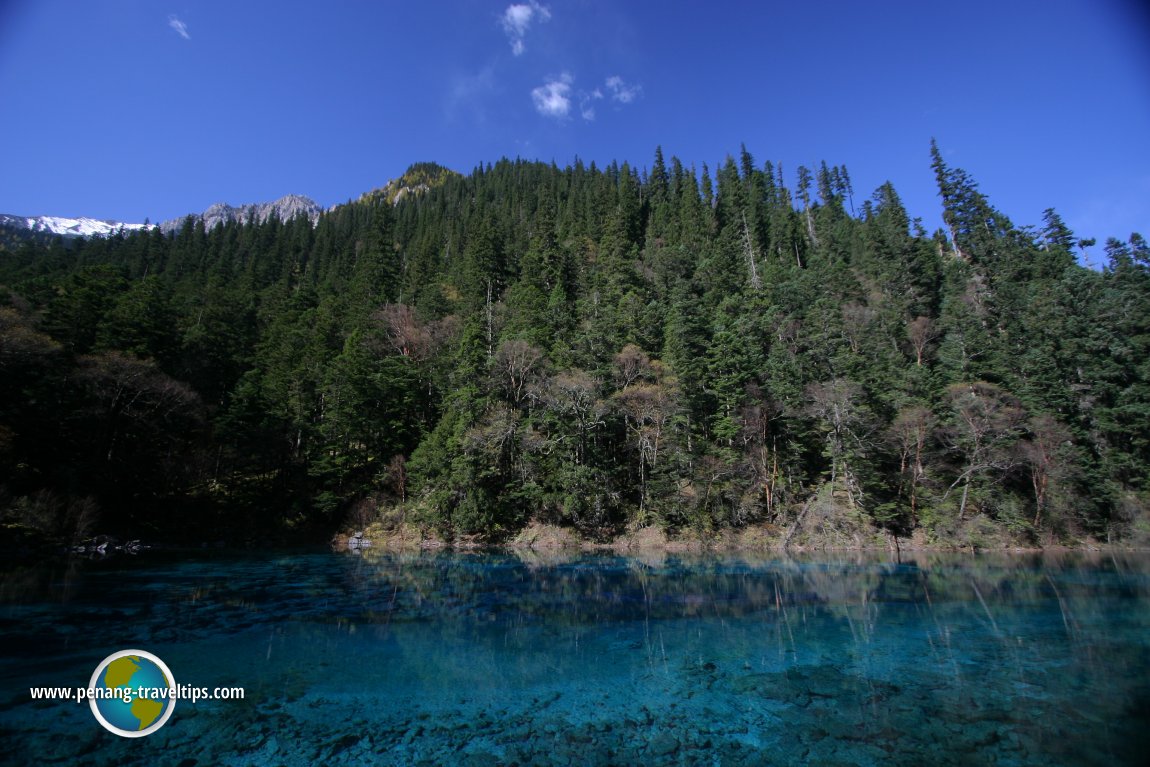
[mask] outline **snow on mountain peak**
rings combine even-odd
[[[99,220],[86,217],[73,218],[54,216],[39,216],[35,217],[4,215],[0,215],[0,224],[37,232],[69,236],[87,237],[96,235],[107,236],[122,232],[127,232],[153,228],[152,224],[136,224]]]

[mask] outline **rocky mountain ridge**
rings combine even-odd
[[[302,195],[290,194],[270,202],[253,203],[236,206],[223,202],[215,203],[201,213],[194,213],[162,222],[157,227],[165,234],[177,233],[189,219],[203,222],[207,231],[227,222],[250,223],[263,223],[274,215],[282,221],[290,220],[300,215],[306,215],[315,225],[324,209],[312,199]],[[110,236],[118,233],[157,228],[155,223],[125,223],[81,217],[38,216],[34,217],[0,214],[0,227],[36,235],[59,235],[68,237]],[[416,163],[408,168],[403,175],[390,181],[384,186],[361,195],[360,201],[380,197],[394,206],[406,197],[423,193],[440,185],[449,177],[459,174],[434,163]]]
[[[458,173],[432,162],[421,162],[411,165],[400,177],[393,179],[383,186],[361,195],[360,200],[365,201],[375,198],[384,198],[389,204],[396,205],[407,196],[422,194],[441,185],[450,177],[460,177]]]
[[[177,231],[190,219],[203,221],[206,229],[210,230],[222,224],[234,221],[243,224],[255,222],[259,224],[275,216],[284,222],[300,215],[305,215],[315,224],[323,210],[314,200],[301,195],[290,194],[271,202],[257,203],[235,206],[225,203],[216,203],[200,214],[193,214],[160,223],[161,230],[166,233]]]

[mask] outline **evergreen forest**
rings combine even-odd
[[[657,149],[649,168],[502,160],[462,175],[425,162],[386,187],[323,213],[316,225],[305,217],[212,228],[191,216],[177,232],[150,231],[74,240],[5,236],[0,251],[0,528],[6,541],[79,542],[98,532],[176,541],[308,538],[379,521],[417,525],[448,539],[499,543],[535,522],[565,527],[596,541],[645,526],[704,537],[753,528],[845,546],[883,535],[965,547],[1150,540],[1150,247],[1138,233],[1097,243],[1072,233],[1052,207],[1035,226],[1016,225],[933,146],[922,167],[936,177],[945,226],[931,233],[910,217],[891,183],[856,195],[845,166],[781,167],[742,150],[713,168],[687,166]],[[1105,253],[1103,269],[1086,268],[1077,257],[1087,247]]]

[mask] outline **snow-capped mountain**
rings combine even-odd
[[[131,231],[152,228],[154,225],[126,223],[100,220],[84,217],[75,218],[52,216],[29,217],[4,214],[0,214],[0,225],[33,232],[69,236],[87,237],[95,235],[107,236],[122,231]]]
[[[166,234],[178,231],[189,217],[203,221],[208,230],[229,221],[262,223],[274,215],[285,222],[299,215],[306,215],[315,225],[323,209],[310,198],[299,195],[288,195],[272,202],[248,204],[236,207],[225,203],[216,203],[203,212],[163,222],[159,227]],[[155,224],[126,223],[93,219],[88,217],[73,218],[54,216],[38,216],[34,217],[0,214],[0,227],[25,231],[34,234],[50,234],[74,237],[107,236],[117,233],[156,228]]]

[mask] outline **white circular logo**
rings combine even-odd
[[[176,683],[170,670],[163,661],[154,654],[140,650],[130,649],[112,653],[98,665],[89,684],[88,693],[91,710],[97,721],[110,732],[120,736],[133,738],[146,736],[160,729],[170,718],[175,707]]]

